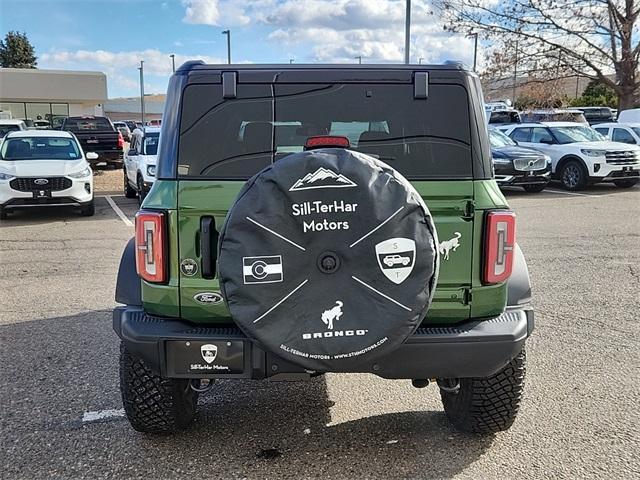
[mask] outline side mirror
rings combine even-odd
[[[133,156],[137,155],[137,151],[134,149],[129,149],[127,152],[127,156]]]
[[[540,143],[544,144],[548,144],[549,145],[553,144],[553,140],[550,138],[542,138],[540,141]]]
[[[93,152],[87,152],[85,156],[87,160],[97,160],[99,157],[97,153]]]

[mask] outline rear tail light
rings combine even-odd
[[[136,266],[138,275],[147,282],[156,283],[164,283],[168,280],[167,266],[167,249],[166,226],[166,217],[164,213],[141,210],[136,214],[135,231]]]
[[[487,214],[485,218],[485,223],[484,256],[485,260],[483,276],[483,284],[496,284],[506,281],[510,276],[512,272],[513,260],[515,244],[515,214],[510,211],[492,211]]]
[[[305,143],[304,149],[309,150],[315,148],[331,147],[344,148],[350,148],[350,143],[348,138],[343,136],[338,136],[324,135],[322,136],[316,136],[308,137]]]
[[[121,133],[118,133],[118,148],[124,148],[124,141],[123,137]]]

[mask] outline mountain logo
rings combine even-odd
[[[342,174],[338,174],[331,170],[321,167],[313,173],[309,173],[302,178],[297,180],[289,190],[290,191],[296,191],[326,188],[341,188],[356,187],[356,184]]]

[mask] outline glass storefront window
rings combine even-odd
[[[47,103],[27,103],[26,106],[27,119],[32,120],[35,127],[46,128],[51,126],[51,104]]]
[[[51,128],[56,129],[60,129],[62,125],[63,119],[69,116],[69,108],[68,104],[51,104],[52,117],[51,118]]]
[[[0,102],[0,110],[3,114],[0,118],[8,117],[5,112],[10,114],[11,118],[24,120],[28,128],[53,129],[60,129],[63,119],[69,116],[69,105],[65,103],[36,103],[8,102]]]
[[[10,112],[12,119],[23,119],[26,117],[25,110],[25,103],[6,103],[2,102],[4,103],[0,103],[0,111],[5,112]]]

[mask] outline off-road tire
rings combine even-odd
[[[81,207],[81,215],[84,216],[91,216],[95,215],[95,200],[91,200],[91,202]]]
[[[140,174],[137,177],[137,191],[138,201],[141,206],[147,194],[145,190],[144,183],[142,178]]]
[[[126,169],[122,171],[125,173],[123,174],[124,180],[123,178],[124,191],[125,197],[128,198],[133,199],[131,198],[136,198],[137,193],[136,191],[130,184],[127,177]]]
[[[565,189],[571,191],[576,191],[584,189],[586,187],[588,180],[587,172],[581,163],[576,160],[570,160],[564,164],[559,175],[560,182]]]
[[[147,367],[142,359],[127,350],[125,346],[121,341],[120,350],[120,387],[124,409],[131,426],[137,431],[145,433],[172,433],[185,429],[192,421],[195,416],[198,394],[189,387],[189,380],[163,378],[155,374]]]
[[[636,179],[620,179],[618,180],[614,180],[613,184],[617,187],[622,188],[630,188],[634,186],[639,183],[640,180]]]
[[[524,385],[526,356],[524,348],[508,365],[494,375],[484,378],[478,378],[460,379],[460,388],[457,393],[441,391],[441,396],[446,416],[454,427],[459,430],[470,433],[489,434],[509,429],[515,420],[519,407]]]
[[[526,192],[531,193],[538,193],[543,191],[547,186],[547,184],[531,184],[529,185],[523,185],[523,188]]]

